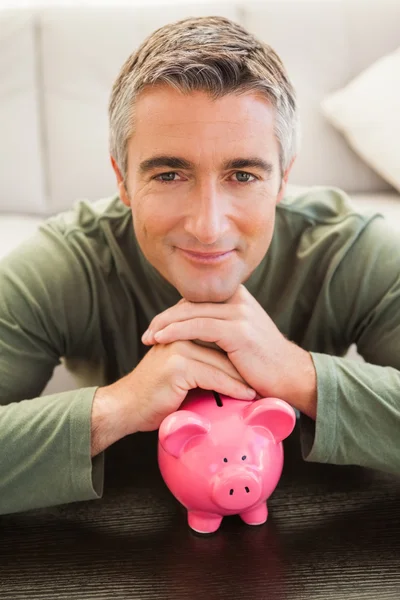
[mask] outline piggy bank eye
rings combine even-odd
[[[229,459],[225,458],[223,460],[225,463],[229,461],[227,460]]]
[[[247,456],[246,458],[246,455],[243,455],[242,458],[243,461],[246,460]]]

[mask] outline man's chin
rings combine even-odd
[[[235,283],[231,282],[227,282],[221,285],[208,285],[194,284],[190,285],[184,284],[178,285],[177,288],[182,297],[191,302],[198,303],[202,302],[219,303],[225,302],[232,297],[239,286],[240,282]]]

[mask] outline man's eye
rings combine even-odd
[[[247,183],[252,181],[256,179],[252,174],[245,172],[241,172],[239,171],[234,174],[238,182],[243,183]]]
[[[175,176],[179,175],[175,172],[166,172],[168,173],[163,173],[156,176],[155,179],[162,182],[171,182],[176,181]]]

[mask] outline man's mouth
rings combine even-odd
[[[178,248],[183,255],[190,260],[198,263],[202,263],[206,264],[223,262],[231,257],[236,250],[226,250],[218,252],[195,252],[187,250],[180,248]]]

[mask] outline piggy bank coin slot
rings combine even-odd
[[[213,394],[216,401],[217,406],[222,407],[223,407],[223,405],[222,400],[218,392],[213,391]]]

